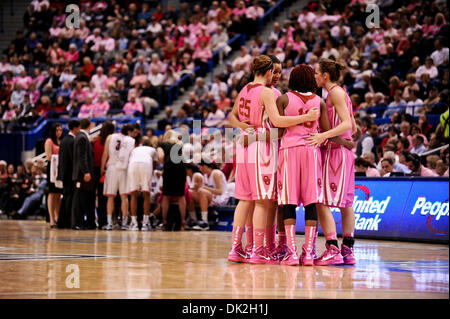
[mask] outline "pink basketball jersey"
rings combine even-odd
[[[260,96],[261,92],[265,87],[264,85],[260,84],[249,83],[242,89],[237,98],[238,104],[238,112],[240,121],[248,121],[248,124],[259,128],[263,127],[263,109],[262,104],[260,100]]]
[[[346,95],[346,102],[350,117],[353,118],[353,112],[352,103],[350,98],[345,90],[339,86],[335,85],[337,86],[332,87],[326,99],[327,113],[330,124],[330,129],[332,129],[339,125],[341,121],[338,114],[335,109],[334,106],[329,103],[329,97],[332,90],[338,87],[344,91]],[[342,138],[351,140],[352,138],[352,129],[349,130],[340,135]],[[331,142],[331,144],[333,148],[338,147],[340,147],[340,145],[333,142]]]
[[[287,93],[289,102],[284,111],[286,116],[295,116],[307,114],[308,111],[313,108],[318,108],[320,111],[320,98],[316,94],[306,95],[293,91]],[[302,145],[306,145],[306,138],[310,136],[310,133],[316,133],[318,130],[318,120],[315,121],[307,122],[287,128],[281,140],[281,149],[285,149],[290,147]]]

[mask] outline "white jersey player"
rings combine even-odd
[[[144,213],[142,227],[141,231],[147,231],[151,229],[149,218],[150,212],[150,194],[153,175],[153,162],[158,162],[158,155],[156,150],[152,147],[148,138],[144,138],[141,146],[139,146],[132,150],[130,157],[127,176],[128,182],[128,191],[131,195],[131,221],[130,230],[138,230],[137,213],[137,200],[139,191],[141,191],[144,199],[143,204]]]
[[[130,135],[133,131],[133,127],[128,124],[123,126],[120,133],[115,133],[109,136],[108,137],[105,142],[105,147],[102,158],[101,175],[106,171],[104,186],[104,195],[108,197],[107,204],[107,215],[108,223],[102,229],[111,230],[112,228],[112,215],[114,208],[114,199],[118,191],[121,198],[122,222],[122,229],[127,229],[128,213],[128,200],[127,177],[127,172],[130,155],[135,145],[135,140]]]

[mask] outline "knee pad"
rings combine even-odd
[[[317,215],[316,204],[310,204],[305,207],[305,221],[308,220],[312,220],[317,221],[318,219]]]
[[[289,219],[296,219],[296,206],[294,205],[284,205],[283,208],[283,218],[284,220]]]

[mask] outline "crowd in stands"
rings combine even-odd
[[[275,2],[268,0],[214,1],[184,1],[178,9],[169,3],[165,9],[158,1],[83,0],[78,3],[81,13],[78,27],[68,27],[64,1],[33,0],[23,18],[24,30],[17,31],[16,37],[2,55],[0,65],[0,131],[8,131],[30,129],[39,117],[98,117],[114,115],[142,115],[146,118],[159,112],[160,107],[167,104],[168,89],[186,73],[205,76],[213,51],[220,49],[219,63],[232,49],[226,44],[232,35],[243,32],[250,35],[256,32],[257,21]]]
[[[82,2],[81,28],[69,36],[67,28],[58,25],[63,13],[54,8],[50,27],[38,19],[24,18],[30,32],[19,34],[0,62],[0,72],[3,76],[1,100],[4,129],[13,121],[30,123],[40,115],[54,116],[59,110],[69,116],[88,117],[102,116],[114,110],[130,115],[140,112],[149,115],[149,109],[164,106],[165,117],[158,121],[156,129],[145,132],[156,148],[164,136],[152,136],[157,132],[169,133],[176,129],[186,132],[193,127],[193,119],[202,120],[202,137],[202,150],[214,158],[220,156],[233,157],[233,152],[226,146],[223,128],[230,127],[227,118],[239,91],[252,80],[249,66],[253,57],[260,54],[273,54],[282,62],[283,69],[278,88],[283,93],[287,91],[290,72],[294,66],[303,63],[315,68],[320,58],[330,58],[342,62],[346,67],[340,80],[352,99],[358,131],[354,136],[356,175],[385,177],[398,175],[449,176],[449,149],[442,147],[449,143],[449,99],[448,82],[449,74],[448,9],[445,1],[376,1],[380,9],[380,25],[366,24],[367,13],[364,1],[309,0],[301,11],[295,11],[282,23],[275,22],[267,38],[255,34],[248,46],[242,46],[238,57],[232,61],[226,61],[227,48],[220,57],[226,63],[223,72],[215,75],[213,83],[207,85],[204,77],[205,65],[211,51],[223,46],[229,36],[242,31],[243,24],[253,31],[257,20],[273,3],[259,0],[260,7],[248,1],[202,1],[208,5],[183,3],[179,11],[169,7],[165,10],[132,4],[125,8],[114,1],[101,1],[89,6],[87,0]],[[195,74],[195,85],[189,89],[189,97],[176,112],[156,97],[163,97],[168,87],[182,75],[193,70],[197,65],[201,70]],[[229,183],[233,183],[233,163],[225,163],[220,166]],[[184,144],[183,151],[196,153],[192,140],[199,136],[191,133],[191,142]],[[39,9],[47,12],[45,1],[41,2]],[[15,52],[25,43],[23,53]],[[30,9],[29,17],[40,10]],[[317,92],[325,99],[326,90]],[[218,143],[217,135],[222,136],[222,142]]]

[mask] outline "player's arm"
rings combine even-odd
[[[280,138],[282,137],[284,132],[284,128],[274,128],[264,133],[261,133],[257,135],[249,135],[248,137],[248,141],[246,138],[242,144],[246,147],[252,143],[257,140],[260,141],[270,142],[271,139],[275,139]],[[289,101],[287,95],[284,94],[279,97],[276,101],[277,108],[280,115],[284,117],[284,110],[287,105],[288,105]]]
[[[109,156],[109,147],[111,135],[109,135],[106,140],[105,142],[105,146],[103,151],[101,163],[101,174],[102,176],[105,172],[105,166]]]
[[[235,102],[231,111],[228,116],[228,120],[233,127],[238,128],[244,131],[249,128],[253,128],[253,127],[244,122],[239,121],[238,108],[238,98],[236,98]]]
[[[199,188],[203,186],[203,178],[197,174],[194,174],[193,178],[194,184],[193,189],[197,191]]]
[[[314,108],[310,109],[307,114],[303,115],[295,116],[281,116],[278,110],[274,94],[272,90],[268,88],[264,88],[261,93],[261,101],[268,115],[271,122],[277,127],[283,128],[292,126],[300,124],[306,122],[314,121],[318,119],[319,115],[319,108]]]
[[[159,163],[164,164],[165,155],[163,149],[160,147],[157,148]]]
[[[212,188],[207,186],[203,186],[203,188],[211,192],[212,194],[217,195],[222,195],[223,193],[224,185],[222,185],[222,180],[220,174],[221,173],[215,172],[214,177],[215,185],[217,185],[217,188]]]
[[[321,112],[319,120],[320,126],[323,132],[330,130],[330,126],[327,111],[326,104],[321,98]],[[329,138],[329,140],[338,144],[342,145],[347,148],[351,150],[354,146],[354,142],[350,140],[345,139],[339,136]]]
[[[334,106],[339,117],[341,121],[339,125],[334,128],[322,133],[313,133],[310,138],[307,138],[307,143],[310,145],[317,146],[323,143],[324,140],[340,135],[349,130],[352,129],[352,121],[346,105],[345,92],[342,90],[333,90],[330,94],[330,101]]]

